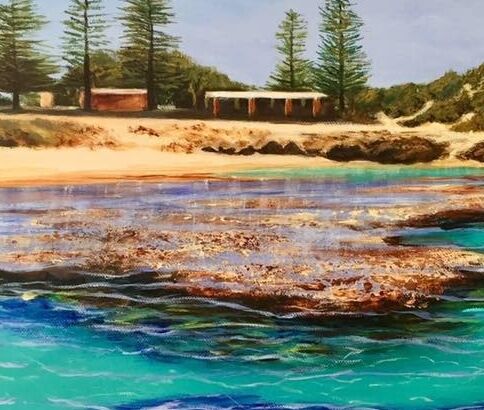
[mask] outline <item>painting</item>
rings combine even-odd
[[[0,406],[13,409],[166,410],[484,409],[484,1],[475,0],[0,0]]]

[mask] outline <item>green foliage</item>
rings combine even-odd
[[[46,56],[42,42],[35,38],[35,34],[46,24],[46,20],[38,13],[32,0],[7,0],[5,4],[0,5],[0,91],[12,93],[12,109],[20,109],[20,93],[47,88],[52,82],[50,75],[54,73],[55,69],[50,59]]]
[[[484,65],[481,66],[462,75],[452,71],[448,72],[438,79],[428,84],[405,84],[392,87],[384,90],[384,97],[382,103],[383,111],[391,117],[396,118],[404,116],[410,116],[422,109],[427,102],[434,101],[435,103],[429,111],[410,121],[405,122],[405,125],[416,126],[429,121],[436,121],[448,123],[456,121],[464,114],[475,111],[484,106],[484,98],[482,92],[484,73]],[[470,86],[472,97],[470,97],[465,89],[466,84]]]
[[[0,107],[5,106],[11,106],[12,102],[12,100],[9,96],[2,94],[0,94]]]
[[[64,42],[64,60],[68,63],[70,68],[82,66],[82,82],[85,93],[85,103],[84,107],[88,112],[91,108],[91,92],[93,76],[93,68],[91,62],[92,54],[99,50],[106,44],[104,34],[106,26],[106,21],[103,9],[102,0],[71,0],[69,7],[66,11],[67,18],[64,22],[65,27],[63,40]]]
[[[27,107],[40,107],[40,97],[39,93],[33,92],[28,93],[22,94],[21,98],[21,102],[22,106]]]
[[[226,75],[211,67],[205,67],[196,63],[189,57],[177,50],[166,54],[165,61],[166,66],[172,67],[176,79],[169,90],[157,90],[157,101],[164,104],[174,104],[179,107],[186,108],[203,108],[205,90],[239,90],[248,89],[244,85],[233,81]],[[119,52],[105,51],[98,51],[92,54],[91,61],[93,73],[92,83],[95,88],[111,88],[144,87],[146,78],[131,76],[127,79],[123,59]],[[76,105],[79,97],[78,90],[83,80],[83,68],[81,64],[70,68],[58,83],[56,89],[56,102],[60,105]]]
[[[473,90],[480,90],[484,89],[484,63],[478,67],[474,69],[469,70],[464,76],[464,83],[469,84]]]
[[[95,88],[120,88],[124,86],[122,68],[118,53],[113,51],[98,50],[93,52],[90,59],[92,75],[91,76],[91,85]],[[60,105],[65,105],[72,106],[77,105],[79,96],[78,91],[83,85],[83,81],[84,73],[83,64],[71,65],[56,86],[56,102]]]
[[[141,84],[141,79],[148,92],[148,101],[149,109],[156,109],[159,101],[158,97],[160,93],[167,92],[172,89],[176,80],[177,74],[173,67],[168,61],[167,56],[175,46],[178,39],[166,33],[166,27],[172,23],[174,16],[168,0],[124,0],[122,20],[125,26],[124,41],[121,53],[126,80],[132,84]]]
[[[356,94],[364,88],[368,80],[370,65],[361,45],[361,30],[363,23],[359,16],[354,12],[352,0],[326,0],[325,6],[320,8],[321,19],[320,32],[321,43],[319,47],[317,64],[315,71],[316,86],[321,91],[337,99],[341,115],[345,112],[347,100],[351,96]]]
[[[64,60],[68,62],[71,67],[85,64],[85,58],[89,56],[106,45],[104,34],[106,26],[106,20],[103,11],[102,0],[71,0],[69,7],[66,11],[67,19],[63,21],[65,27],[63,41],[64,39]]]
[[[384,97],[382,103],[384,112],[392,118],[396,118],[404,116],[409,116],[422,109],[427,101],[429,101],[429,96],[425,86],[412,83],[406,84],[391,87],[388,89],[384,90]]]
[[[484,109],[476,113],[472,118],[466,121],[461,122],[453,126],[450,130],[461,132],[484,131]]]
[[[428,84],[426,88],[429,95],[431,99],[438,100],[445,100],[454,97],[459,94],[464,84],[464,80],[462,76],[457,73],[453,71],[449,71],[438,79]]]
[[[383,110],[383,102],[385,94],[384,89],[372,88],[365,88],[349,99],[349,109],[345,116],[349,120],[359,122],[374,122],[377,113]]]
[[[170,56],[180,76],[177,86],[173,91],[172,96],[172,101],[177,107],[201,109],[204,105],[204,96],[206,91],[215,90],[244,90],[248,87],[238,82],[233,81],[225,74],[221,73],[212,67],[202,66],[196,63],[189,57],[179,52],[175,52]]]
[[[279,42],[277,50],[281,56],[281,60],[276,67],[268,82],[268,87],[273,90],[294,91],[306,90],[311,88],[311,64],[304,56],[306,49],[306,41],[308,36],[307,23],[300,14],[291,9],[286,13],[286,17],[280,25],[279,30],[276,34],[276,38]]]
[[[422,114],[411,120],[403,122],[404,126],[414,127],[429,122],[452,123],[457,121],[465,114],[471,112],[472,109],[471,100],[466,92],[464,92],[458,98],[454,98],[450,100],[438,101],[428,110]]]
[[[474,112],[484,112],[484,86],[481,90],[474,93],[473,94],[471,102],[472,107]]]

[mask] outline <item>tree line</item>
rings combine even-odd
[[[6,0],[0,7],[0,91],[12,94],[12,109],[20,109],[21,95],[32,91],[51,90],[55,91],[57,99],[64,104],[75,104],[79,88],[84,90],[84,109],[90,112],[92,87],[144,87],[148,93],[148,109],[156,109],[160,103],[174,103],[183,107],[195,107],[200,106],[206,88],[245,89],[244,85],[233,81],[227,76],[219,72],[215,68],[202,66],[196,63],[189,57],[177,50],[178,39],[167,32],[175,17],[168,0],[123,0],[119,17],[124,27],[120,49],[115,51],[109,49],[106,30],[109,25],[102,0],[69,0],[63,23],[62,56],[66,67],[60,79],[54,79],[62,70],[49,54],[45,43],[38,38],[39,31],[49,22],[38,13],[35,0]]]
[[[306,42],[309,34],[307,23],[302,15],[292,9],[287,12],[276,34],[276,38],[278,42],[277,50],[282,58],[271,75],[267,85],[274,90],[292,91],[317,90],[327,94],[336,100],[339,113],[343,116],[347,109],[348,103],[361,91],[365,88],[369,78],[370,64],[363,50],[361,30],[363,23],[361,19],[354,10],[354,3],[350,0],[326,0],[319,10],[320,14],[319,37],[320,43],[315,61],[306,60]]]
[[[60,100],[66,103],[75,101],[80,87],[84,92],[84,110],[91,111],[91,95],[93,87],[142,87],[148,91],[148,109],[156,109],[160,103],[170,102],[183,107],[199,107],[203,102],[203,93],[209,89],[239,90],[248,88],[243,84],[235,82],[215,69],[198,65],[189,57],[177,50],[179,39],[169,33],[168,29],[175,19],[169,0],[121,0],[120,17],[124,28],[119,51],[109,50],[106,32],[108,21],[102,0],[69,0],[63,23],[63,59],[67,67],[60,79],[53,80],[60,70],[54,59],[50,57],[45,44],[38,36],[40,31],[47,23],[46,18],[38,13],[35,0],[5,0],[0,5],[0,91],[12,94],[12,109],[21,109],[21,95],[28,92],[51,89],[55,90]],[[270,77],[267,85],[270,89],[290,91],[317,89],[336,99],[340,113],[344,113],[351,98],[366,85],[370,66],[361,46],[361,20],[355,12],[351,0],[325,0],[321,7],[320,44],[316,60],[312,62],[305,58],[308,31],[306,20],[294,10],[289,10],[276,35],[281,60]]]

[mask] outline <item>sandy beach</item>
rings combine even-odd
[[[100,138],[109,139],[110,146],[84,144],[82,139],[74,146],[0,148],[0,185],[5,186],[66,183],[91,183],[137,179],[152,180],[177,177],[200,176],[206,177],[236,171],[261,168],[379,166],[375,163],[354,161],[350,163],[332,161],[322,157],[308,157],[293,155],[271,155],[231,156],[202,152],[200,148],[203,144],[216,145],[221,141],[239,144],[259,143],[267,141],[293,142],[297,144],[308,138],[337,135],[344,139],[345,133],[351,134],[388,132],[398,135],[422,135],[450,145],[450,155],[424,166],[466,166],[481,167],[481,163],[474,161],[462,161],[457,155],[484,140],[484,133],[461,134],[449,131],[444,125],[432,124],[413,129],[403,128],[396,121],[382,116],[379,123],[369,125],[328,123],[310,124],[249,122],[216,120],[210,121],[149,118],[128,118],[97,116],[52,116],[41,114],[26,113],[14,115],[0,114],[0,124],[7,122],[21,128],[25,124],[34,129],[40,123],[49,123],[60,135],[67,125],[99,129]]]

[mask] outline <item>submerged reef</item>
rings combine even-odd
[[[478,271],[484,266],[484,254],[439,243],[428,247],[402,240],[407,233],[431,228],[447,230],[483,222],[484,195],[479,186],[415,181],[411,185],[399,184],[361,186],[331,182],[320,186],[310,181],[194,181],[171,185],[146,202],[157,185],[107,187],[101,196],[105,202],[86,207],[66,206],[61,208],[11,209],[1,211],[23,221],[25,229],[16,229],[1,239],[0,280],[21,282],[44,281],[66,289],[79,283],[93,283],[82,292],[68,296],[105,304],[97,292],[101,277],[124,281],[127,290],[131,284],[142,282],[151,298],[161,294],[174,294],[241,302],[245,305],[277,311],[322,314],[426,307],[428,303],[439,299],[450,287],[461,286],[479,279]],[[119,304],[137,304],[137,295],[118,299]],[[79,199],[87,188],[79,188]]]

